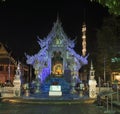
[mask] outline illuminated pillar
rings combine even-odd
[[[82,55],[85,56],[86,54],[86,27],[85,22],[82,27]]]
[[[92,98],[96,98],[97,97],[96,92],[96,87],[97,83],[95,79],[94,80],[95,74],[95,70],[93,69],[93,65],[91,60],[91,63],[90,73],[89,86],[89,97]]]

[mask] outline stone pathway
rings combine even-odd
[[[9,103],[0,103],[0,114],[103,114],[104,110],[103,108],[100,108],[96,106],[93,104],[82,103],[78,104],[25,104],[21,103],[23,104]]]

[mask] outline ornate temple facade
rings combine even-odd
[[[41,83],[44,83],[46,79],[47,79],[50,77],[60,78],[64,78],[65,81],[69,83],[76,83],[81,80],[79,80],[79,70],[82,66],[87,64],[88,63],[87,58],[87,56],[82,56],[76,53],[74,49],[75,45],[75,42],[69,38],[68,37],[63,30],[62,25],[61,27],[61,23],[58,18],[57,20],[54,24],[51,31],[50,32],[45,38],[41,39],[38,36],[38,43],[40,46],[40,51],[36,54],[31,56],[27,54],[25,54],[27,59],[27,64],[29,64],[33,66],[35,75],[36,75],[36,79],[38,77]]]

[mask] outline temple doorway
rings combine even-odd
[[[61,53],[59,50],[58,52],[56,51],[53,52],[52,63],[52,74],[55,76],[62,76],[63,72],[63,58],[61,57]]]

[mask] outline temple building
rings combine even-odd
[[[14,73],[15,69],[16,62],[13,57],[11,57],[9,52],[8,52],[5,47],[1,42],[0,44],[0,83],[4,83],[8,80],[9,80],[13,81],[14,79],[15,71]]]
[[[79,75],[79,69],[83,66],[87,64],[88,64],[88,62],[86,54],[86,45],[85,38],[84,36],[83,49],[83,55],[80,55],[76,53],[74,49],[75,45],[75,40],[72,40],[69,38],[68,37],[63,30],[60,20],[57,17],[57,19],[52,28],[52,29],[49,34],[45,38],[41,39],[38,36],[38,43],[40,47],[40,51],[37,53],[33,55],[29,55],[25,53],[27,60],[27,64],[32,65],[34,70],[35,76],[36,74],[36,79],[39,79],[39,83],[43,86],[49,86],[53,84],[56,84],[61,85],[63,90],[68,86],[69,89],[69,85],[74,85],[79,82],[80,82]],[[85,30],[84,28],[83,32]]]
[[[15,73],[17,65],[17,61],[11,56],[11,51],[10,53],[6,47],[5,47],[3,43],[0,42],[0,84],[6,84],[8,82],[14,83],[13,82],[15,75]],[[25,75],[23,77],[24,80],[26,75],[26,78],[29,72],[28,66],[23,64],[21,64],[21,69],[24,74],[21,75]],[[24,65],[24,69],[23,67]]]

